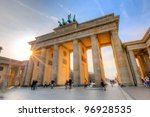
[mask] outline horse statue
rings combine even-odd
[[[59,26],[62,26],[62,23],[59,21],[58,20]]]
[[[68,23],[72,23],[71,18],[71,14],[69,14],[68,17]]]

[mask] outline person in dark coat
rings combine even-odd
[[[53,79],[51,82],[51,89],[53,89],[55,81]]]
[[[106,91],[106,89],[104,81],[102,79],[101,84],[101,85],[104,91]]]
[[[68,80],[66,80],[65,85],[65,89],[67,89],[68,85]]]
[[[70,79],[69,82],[69,89],[73,88],[72,87],[72,79]]]
[[[35,82],[34,89],[37,89],[37,85],[38,81],[36,79]]]
[[[84,87],[86,88],[87,87],[87,83],[88,83],[87,79],[84,79]]]
[[[35,80],[33,80],[31,86],[31,90],[35,90],[34,86],[35,84]]]

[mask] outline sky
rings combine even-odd
[[[126,42],[141,39],[144,35],[147,30],[150,26],[150,0],[0,0],[0,44],[3,48],[2,53],[1,51],[1,56],[7,57],[19,60],[24,60],[28,59],[30,54],[31,54],[30,50],[30,46],[27,42],[34,40],[36,36],[42,35],[53,31],[53,27],[54,28],[58,26],[58,22],[62,17],[67,19],[67,15],[71,13],[73,15],[74,13],[79,24],[80,23],[99,17],[112,13],[116,15],[120,15],[119,34],[120,38],[122,42]],[[102,49],[103,59],[105,66],[105,71],[108,77],[113,77],[116,75],[116,71],[114,63],[113,55],[110,47]],[[89,71],[93,73],[92,63],[91,50],[88,51]]]

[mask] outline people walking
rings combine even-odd
[[[38,84],[38,81],[36,79],[35,81],[35,85],[34,86],[37,91]]]
[[[113,82],[114,84],[113,80],[110,80],[110,83],[113,88]]]
[[[70,79],[69,82],[69,89],[73,88],[72,87],[72,79]]]
[[[48,86],[47,81],[45,81],[43,86],[44,88]]]
[[[37,84],[37,81],[35,80],[33,80],[31,86],[31,90],[33,90],[37,89],[37,85],[36,87]]]
[[[102,79],[101,84],[101,85],[104,91],[106,91],[105,83],[104,83]]]
[[[51,89],[55,88],[54,87],[55,81],[53,79],[51,82]]]
[[[31,84],[31,90],[33,90],[34,79]]]
[[[87,79],[84,79],[84,86],[86,89],[87,85],[87,81],[88,83]]]
[[[67,89],[68,85],[68,80],[66,80],[65,85],[65,89]]]
[[[144,85],[149,88],[150,86],[150,81],[149,77],[146,76],[144,80]]]

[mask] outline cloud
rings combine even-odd
[[[98,8],[102,15],[104,15],[105,14],[103,8],[102,10],[102,5],[101,4],[98,0],[94,0],[95,3],[97,4]]]
[[[70,14],[75,14],[75,12],[74,12],[69,9],[65,7],[63,6],[65,5],[60,4],[59,2],[57,5],[64,10],[67,15]]]
[[[125,18],[129,18],[129,16],[126,11],[127,10],[122,10],[122,13]]]
[[[44,13],[32,8],[29,6],[18,0],[12,0],[14,1],[20,5],[21,6],[32,11],[33,12],[34,12],[44,17],[54,21],[58,21],[58,18],[54,16],[49,16],[46,14],[44,14]]]
[[[129,16],[126,10],[125,11],[124,3],[122,1],[120,5],[120,9],[122,13],[122,14],[125,18],[129,18]]]
[[[58,18],[54,16],[50,16],[51,19],[55,21],[56,21],[60,20]]]

